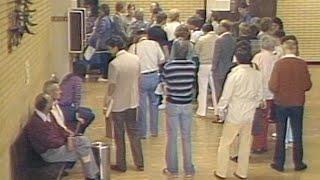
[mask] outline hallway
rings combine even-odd
[[[320,159],[318,154],[320,147],[320,123],[317,121],[320,114],[319,108],[320,104],[320,67],[312,66],[310,68],[313,84],[312,90],[307,95],[307,100],[305,108],[304,129],[304,157],[305,161],[308,165],[308,169],[303,172],[295,172],[293,169],[293,164],[291,156],[291,147],[287,151],[287,157],[286,166],[287,170],[283,173],[279,173],[270,168],[269,165],[271,162],[274,145],[274,141],[269,135],[269,145],[270,149],[266,154],[260,155],[252,155],[249,166],[249,179],[258,180],[313,180],[320,179]],[[193,179],[199,180],[216,179],[213,175],[213,171],[216,167],[216,157],[219,139],[222,129],[222,125],[210,123],[213,116],[211,109],[207,118],[194,118],[193,133],[193,158],[196,169],[196,174]],[[165,166],[164,156],[166,143],[165,126],[164,111],[162,110],[160,116],[160,130],[159,137],[150,137],[142,141],[145,161],[145,171],[141,172],[135,171],[132,161],[130,150],[127,143],[127,157],[128,169],[126,173],[119,173],[112,171],[111,180],[160,180],[168,178],[162,174],[162,170]],[[102,104],[106,83],[90,82],[86,82],[85,105],[92,108],[96,114],[96,118],[94,122],[88,130],[87,134],[92,141],[100,140],[98,141],[110,142],[110,139],[105,138],[105,123],[102,114]],[[76,166],[64,180],[82,180],[81,167],[79,162]],[[237,179],[232,175],[236,164],[230,161],[229,179]],[[174,179],[183,179],[181,149],[179,149],[180,159],[180,177]],[[111,153],[111,163],[115,163],[115,150],[113,145]],[[274,129],[274,125],[271,125],[272,129]]]

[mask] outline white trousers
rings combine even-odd
[[[239,134],[239,140],[238,161],[236,173],[236,174],[242,177],[247,177],[248,173],[249,160],[252,140],[251,130],[252,128],[252,123],[237,124],[225,122],[223,129],[222,134],[220,141],[218,150],[217,165],[218,167],[216,171],[219,176],[225,177],[227,176],[228,162],[229,164],[230,149],[231,145],[235,139],[238,134]]]
[[[196,114],[202,116],[206,116],[207,108],[207,99],[208,85],[210,86],[211,90],[211,96],[213,106],[216,107],[216,99],[214,93],[214,86],[212,77],[211,64],[204,64],[199,66],[198,79],[198,84],[199,92],[197,100],[198,100],[198,108]]]

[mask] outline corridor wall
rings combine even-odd
[[[10,147],[15,140],[21,129],[24,126],[33,107],[33,100],[37,93],[41,92],[42,84],[45,80],[49,78],[52,70],[50,63],[49,56],[50,44],[49,40],[51,24],[50,19],[50,11],[49,0],[33,0],[34,4],[30,7],[38,10],[34,14],[32,21],[36,22],[38,25],[31,28],[37,35],[24,35],[21,44],[10,53],[8,50],[8,29],[10,25],[10,20],[9,15],[14,9],[14,1],[10,0],[1,0],[0,3],[0,162],[1,166],[0,171],[0,176],[2,180],[11,180]]]

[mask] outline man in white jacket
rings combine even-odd
[[[250,44],[245,41],[241,41],[237,46],[235,55],[237,59],[238,65],[231,71],[226,80],[224,87],[223,92],[218,104],[219,111],[219,115],[223,119],[225,119],[225,123],[223,129],[222,136],[220,140],[218,151],[217,169],[214,173],[215,176],[221,179],[225,179],[227,175],[227,171],[228,167],[230,146],[239,133],[239,139],[238,166],[234,175],[242,179],[247,177],[248,168],[251,143],[251,132],[254,115],[256,109],[263,101],[263,93],[262,74],[251,65],[251,51]],[[222,113],[220,112],[227,112],[228,113]]]

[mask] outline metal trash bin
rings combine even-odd
[[[92,144],[92,149],[95,159],[100,171],[100,176],[101,180],[110,180],[110,145],[107,144],[102,142],[95,142],[93,143]]]

